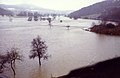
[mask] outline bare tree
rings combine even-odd
[[[19,54],[19,50],[16,48],[11,48],[11,50],[6,52],[8,53],[4,55],[0,55],[0,70],[3,71],[5,67],[8,67],[6,65],[7,63],[11,65],[10,66],[14,74],[15,75],[16,75],[15,68],[15,64],[16,60],[21,60],[22,62],[22,55]],[[13,67],[13,65],[14,65],[14,66]]]
[[[46,46],[45,41],[42,41],[41,37],[38,36],[36,39],[35,37],[31,43],[32,45],[31,46],[32,48],[30,52],[31,52],[31,55],[29,56],[31,60],[31,58],[35,59],[33,58],[37,57],[39,58],[39,64],[41,67],[41,59],[43,58],[44,59],[48,59],[48,54],[46,53],[47,49],[47,44]]]
[[[0,73],[4,72],[4,69],[7,68],[6,63],[8,63],[8,58],[5,58],[8,56],[4,55],[0,55]]]
[[[7,52],[8,63],[10,64],[11,68],[13,71],[14,75],[16,75],[15,68],[15,64],[16,60],[18,60],[22,61],[22,55],[19,54],[19,52],[18,48],[11,48],[11,50]],[[14,68],[13,66],[14,64]]]

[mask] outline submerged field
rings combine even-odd
[[[12,47],[16,47],[20,49],[22,55],[23,53],[24,57],[24,61],[23,62],[19,62],[18,60],[16,67],[16,78],[48,78],[52,76],[60,76],[69,73],[70,70],[84,66],[90,65],[102,60],[104,60],[115,57],[116,56],[120,56],[120,47],[119,49],[120,44],[119,39],[120,41],[120,37],[112,36],[101,35],[90,32],[84,31],[83,28],[87,28],[90,27],[93,21],[97,23],[97,21],[93,20],[85,20],[81,19],[77,20],[72,20],[64,17],[58,18],[52,22],[52,27],[49,26],[47,21],[36,21],[38,22],[33,21],[31,22],[27,21],[27,18],[13,18],[13,21],[11,22],[8,21],[10,20],[6,17],[2,18],[1,16],[0,19],[0,53],[3,54],[7,51],[6,50],[11,48]],[[38,59],[32,60],[29,59],[29,54],[31,42],[33,38],[37,37],[37,35],[41,36],[42,39],[46,41],[46,43],[48,46],[48,50],[47,52],[52,56],[47,60],[49,61],[42,61],[42,66],[43,67],[39,68],[38,63]],[[13,74],[10,70],[7,70],[4,74],[11,77],[12,78]],[[70,25],[71,26],[69,30],[64,26]],[[61,18],[63,21],[61,24],[59,21]]]

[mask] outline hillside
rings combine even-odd
[[[97,17],[101,18],[100,17],[102,18],[104,13],[105,14],[108,13],[109,11],[109,9],[111,9],[115,7],[119,8],[120,6],[120,0],[105,0],[107,1],[103,1],[92,5],[88,6],[76,11],[69,14],[69,17],[73,18],[77,18],[89,16],[93,15],[92,16],[94,16],[94,18],[99,18]],[[96,17],[94,15],[98,15]],[[107,14],[107,15],[108,15],[109,14]],[[92,18],[93,17],[91,17],[91,18]]]
[[[1,6],[2,8],[10,10],[16,13],[17,12],[25,11],[29,11],[38,12],[42,14],[47,13],[51,14],[49,13],[62,14],[67,14],[71,12],[72,11],[67,10],[69,11],[65,11],[53,10],[45,8],[42,8],[34,5],[24,4],[14,5],[0,4],[0,8]]]
[[[119,68],[120,62],[120,57],[116,57],[118,58],[115,58],[101,62],[96,63],[96,64],[84,67],[73,70],[69,73],[66,75],[58,77],[56,78],[119,78],[120,76],[119,71],[120,73],[120,66]]]
[[[13,15],[13,12],[10,11],[2,8],[0,6],[0,15]]]
[[[109,20],[117,22],[120,22],[120,7],[113,7],[111,8],[110,8],[103,12],[99,17],[100,19]]]

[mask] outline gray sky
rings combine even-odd
[[[103,0],[0,0],[0,3],[7,4],[11,4],[11,5],[15,4],[13,5],[18,4],[30,4],[38,6],[44,8],[52,9],[57,10],[77,10],[83,7],[96,3],[101,1],[105,1]]]

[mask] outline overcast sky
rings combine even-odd
[[[30,4],[38,6],[44,8],[52,9],[57,10],[77,10],[83,7],[96,3],[101,1],[105,1],[103,0],[0,0],[0,3],[3,4],[11,4],[11,5],[15,4],[13,5],[18,4]]]

